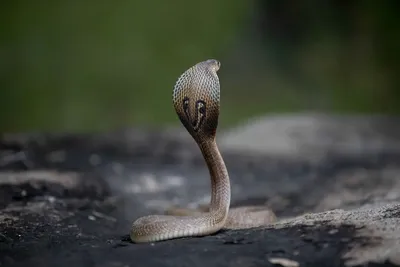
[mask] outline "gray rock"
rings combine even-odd
[[[332,115],[308,113],[291,115],[278,115],[255,118],[224,133],[221,137],[221,147],[243,151],[259,152],[263,154],[282,155],[288,157],[319,157],[324,156],[328,153],[350,154],[371,153],[382,151],[400,151],[400,117],[374,116],[350,115]]]
[[[208,172],[195,144],[179,130],[135,129],[111,133],[87,135],[59,134],[4,134],[0,141],[0,266],[161,266],[399,266],[400,170],[400,151],[396,147],[396,138],[387,131],[382,139],[385,145],[356,150],[358,146],[368,145],[367,141],[342,152],[324,153],[321,145],[318,162],[309,157],[291,156],[290,149],[283,153],[263,153],[261,148],[256,154],[235,147],[221,136],[219,139],[232,181],[232,205],[258,204],[270,206],[280,219],[277,223],[263,228],[221,232],[207,237],[179,239],[151,244],[134,244],[129,241],[129,228],[134,219],[145,214],[160,213],[172,205],[195,207],[210,200]],[[362,128],[363,123],[357,124],[352,120],[342,126],[330,128],[332,132],[339,131],[342,135],[344,126]],[[344,140],[355,140],[353,134]],[[273,138],[272,134],[260,141]],[[349,132],[364,132],[356,129]]]

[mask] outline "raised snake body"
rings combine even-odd
[[[216,132],[218,124],[220,101],[220,85],[217,73],[220,67],[220,62],[214,59],[209,59],[193,66],[187,70],[178,78],[173,91],[173,104],[179,119],[198,145],[206,162],[210,173],[211,183],[211,199],[208,211],[203,212],[197,211],[181,210],[181,216],[165,215],[151,215],[139,218],[133,223],[130,234],[132,241],[138,243],[159,241],[182,237],[203,236],[214,233],[223,228],[234,229],[256,227],[272,223],[276,220],[274,213],[266,207],[241,207],[229,209],[231,194],[229,176],[223,159],[216,144]]]

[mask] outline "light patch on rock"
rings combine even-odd
[[[184,178],[179,176],[167,176],[162,179],[158,179],[154,174],[149,173],[145,173],[136,179],[131,179],[134,181],[131,185],[126,187],[126,191],[130,193],[154,193],[166,191],[172,188],[180,187],[184,185]]]
[[[348,154],[371,153],[384,150],[387,151],[400,151],[400,125],[400,118],[395,117],[371,116],[345,115],[347,116],[321,114],[307,113],[302,114],[296,113],[297,114],[279,115],[273,115],[255,118],[250,120],[230,130],[220,134],[219,143],[222,149],[245,151],[289,157],[307,157],[311,158],[324,156],[327,152]]]
[[[17,185],[25,183],[38,182],[50,182],[60,184],[64,187],[70,189],[75,188],[80,182],[80,176],[78,173],[70,172],[64,172],[62,173],[54,171],[41,171],[36,171],[6,172],[0,172],[0,184],[8,184]]]
[[[400,202],[385,203],[365,205],[357,209],[347,211],[339,209],[318,213],[307,214],[293,218],[282,220],[267,227],[276,229],[292,227],[298,225],[314,226],[323,223],[338,227],[342,225],[353,225],[360,229],[357,232],[357,237],[366,238],[371,243],[361,245],[356,243],[343,257],[347,266],[352,266],[366,264],[370,262],[376,262],[381,263],[388,260],[396,264],[400,264],[400,206]]]

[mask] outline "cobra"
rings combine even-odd
[[[193,65],[179,77],[173,89],[173,104],[176,112],[182,124],[197,144],[208,167],[211,181],[211,198],[209,206],[202,211],[198,210],[181,209],[171,210],[168,215],[150,215],[139,218],[133,222],[130,234],[131,240],[135,243],[160,241],[184,237],[205,236],[215,233],[223,228],[230,229],[240,229],[256,227],[270,224],[276,221],[276,217],[273,211],[266,207],[249,206],[230,208],[231,196],[231,189],[229,175],[227,169],[216,142],[216,135],[218,124],[220,108],[220,83],[217,73],[221,65],[219,61],[214,59],[210,59]]]

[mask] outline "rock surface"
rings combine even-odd
[[[371,153],[383,151],[389,152],[391,151],[398,152],[400,149],[400,120],[398,117],[347,115],[336,115],[334,116],[325,114],[303,113],[305,114],[287,115],[280,115],[255,118],[242,125],[231,130],[222,136],[221,146],[237,150],[247,150],[253,152],[269,153],[275,155],[282,155],[286,157],[300,157],[309,156],[316,157],[325,155],[327,152],[339,154],[353,154],[358,155],[362,153]]]
[[[181,129],[173,130],[140,129],[101,134],[82,135],[74,134],[2,134],[0,145],[0,266],[210,266],[400,266],[400,151],[396,137],[396,118],[363,118],[340,120],[339,127],[336,116],[330,124],[327,116],[319,126],[314,117],[307,115],[316,125],[299,130],[305,136],[315,136],[303,147],[300,139],[288,139],[282,135],[297,127],[299,120],[293,117],[291,127],[287,118],[264,122],[264,127],[248,125],[258,139],[247,136],[252,131],[239,129],[220,134],[219,141],[232,181],[232,205],[257,204],[270,206],[280,219],[277,223],[263,228],[220,232],[214,235],[200,238],[186,238],[151,244],[134,244],[129,241],[129,228],[134,218],[151,213],[161,213],[173,205],[194,207],[209,200],[209,187],[208,172],[196,146]],[[331,136],[340,136],[342,147],[332,146],[332,141],[313,131]],[[256,155],[248,144],[257,140],[261,142]],[[376,134],[363,136],[365,127]],[[287,149],[290,143],[292,147],[302,147],[307,150]],[[356,146],[353,140],[364,140]],[[276,140],[272,147],[267,140]],[[319,145],[311,147],[312,139]],[[277,129],[287,129],[278,134]]]

